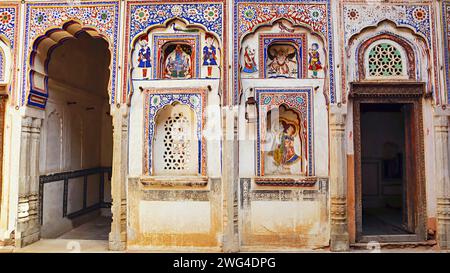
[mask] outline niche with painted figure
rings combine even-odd
[[[265,48],[265,62],[266,66],[265,68],[266,78],[299,78],[299,65],[300,61],[299,59],[298,48],[295,44],[287,42],[279,41],[275,41]]]
[[[164,79],[188,79],[193,77],[193,70],[194,66],[193,61],[195,57],[193,49],[191,45],[183,43],[178,43],[168,42],[161,49],[162,53],[161,64],[160,62],[161,68],[160,70],[162,73],[161,77]]]
[[[306,173],[306,136],[306,132],[304,129],[305,124],[302,123],[301,115],[296,111],[284,105],[280,106],[269,111],[266,117],[266,132],[263,140],[264,144],[264,175],[297,175]]]
[[[254,32],[248,34],[241,40],[239,57],[241,78],[261,78],[270,79],[279,78],[296,79],[317,78],[321,79],[325,77],[326,57],[324,47],[324,38],[307,27],[295,25],[286,20],[282,19],[274,22],[269,26],[266,25],[256,28]]]
[[[153,149],[154,175],[198,175],[198,159],[199,155],[198,146],[199,146],[197,134],[195,113],[189,106],[174,102],[174,104],[165,106],[158,114],[156,121],[156,129],[153,144]]]

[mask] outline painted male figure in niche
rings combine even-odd
[[[313,74],[312,76],[313,78],[317,78],[318,74],[318,71],[322,69],[322,67],[320,59],[320,53],[318,52],[319,46],[317,43],[313,43],[312,46],[312,48],[310,48],[308,53],[309,57],[309,70],[311,70]]]
[[[186,53],[183,49],[182,45],[177,44],[172,52],[168,56],[165,63],[165,78],[174,79],[186,79],[191,78],[191,60],[190,55]]]
[[[139,41],[140,49],[138,55],[138,67],[142,69],[142,75],[143,79],[148,79],[147,72],[148,74],[148,70],[151,66],[151,62],[150,61],[151,55],[150,48],[148,45],[148,36],[142,36]]]
[[[255,60],[255,49],[248,48],[250,47],[248,46],[245,47],[244,58],[244,65],[243,72],[248,73],[253,73],[258,71],[257,66]]]
[[[216,52],[216,48],[213,44],[214,42],[214,38],[210,35],[206,35],[205,39],[206,41],[206,45],[203,49],[203,65],[207,67],[208,71],[207,75],[207,79],[212,77],[212,72],[213,66],[217,66]]]
[[[298,78],[297,72],[298,72],[297,66],[296,55],[296,49],[289,45],[271,45],[268,50],[268,57],[267,70],[269,78],[276,78],[280,77],[289,78]]]

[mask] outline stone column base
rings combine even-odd
[[[342,232],[344,233],[336,234],[331,234],[331,239],[330,250],[338,252],[347,251],[349,250],[349,236],[347,232]]]

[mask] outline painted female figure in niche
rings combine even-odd
[[[151,55],[150,48],[148,45],[148,36],[144,36],[140,38],[139,42],[140,48],[138,54],[138,67],[142,69],[142,76],[144,79],[148,79],[147,73],[149,68],[151,67],[151,63],[150,61]]]
[[[276,166],[281,166],[286,167],[297,162],[300,158],[300,156],[296,154],[295,149],[294,143],[294,139],[297,133],[297,131],[294,124],[282,120],[280,123],[280,133],[277,147],[273,151],[273,158]]]
[[[302,134],[300,118],[296,112],[282,105],[277,109],[273,109],[267,113],[267,130],[264,137],[264,146],[265,152],[264,174],[280,174],[284,175],[288,174],[300,174],[304,168],[302,165],[304,161],[303,159],[302,146]]]
[[[243,72],[248,73],[253,73],[258,71],[257,66],[255,60],[255,49],[250,49],[249,46],[247,46],[245,47],[244,58],[244,65]]]
[[[322,69],[322,67],[320,59],[320,53],[318,52],[319,46],[317,43],[314,43],[313,42],[311,50],[310,48],[308,53],[309,57],[309,70],[311,70],[313,74],[312,76],[313,78],[317,78],[318,74],[318,71]]]
[[[187,79],[192,77],[191,68],[191,55],[190,57],[191,50],[190,46],[186,45],[177,44],[175,45],[171,45],[166,48],[166,53],[171,52],[167,56],[164,65],[164,78],[173,79]]]
[[[297,55],[296,49],[292,45],[280,44],[274,44],[269,47],[267,51],[268,53],[267,67],[267,71],[268,77],[273,78],[283,77],[288,78],[297,78],[298,76],[297,59],[296,61]]]
[[[203,49],[203,65],[207,67],[208,71],[207,78],[211,78],[212,76],[212,70],[213,66],[217,66],[216,55],[216,49],[214,45],[213,46],[214,38],[210,35],[206,35],[205,39],[207,44]]]

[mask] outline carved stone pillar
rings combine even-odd
[[[17,226],[15,235],[16,247],[23,247],[32,243],[40,239],[40,227],[38,211],[39,169],[39,158],[40,132],[42,121],[42,119],[30,117],[23,117],[22,123],[21,136],[20,162],[19,191]]]
[[[237,112],[231,107],[223,110],[224,132],[225,132],[224,137],[222,159],[223,165],[222,174],[223,186],[224,190],[223,197],[223,204],[224,210],[223,215],[224,219],[224,229],[223,252],[239,252],[238,224],[237,199],[238,199],[237,186],[238,169],[237,150]]]
[[[449,157],[448,153],[449,147],[448,137],[449,115],[438,114],[434,116],[435,140],[435,151],[436,157],[435,166],[437,197],[437,233],[438,243],[441,249],[450,250],[450,188]]]
[[[329,117],[330,127],[330,184],[331,206],[331,251],[345,251],[349,249],[349,240],[347,218],[347,175],[345,140],[345,131],[346,109],[334,105],[330,105],[330,113]]]
[[[123,250],[126,248],[127,234],[127,210],[126,187],[128,143],[128,107],[125,105],[121,105],[120,107],[112,109],[111,112],[113,115],[113,151],[112,174],[111,182],[112,200],[112,218],[111,231],[109,235],[109,246],[110,250]]]

